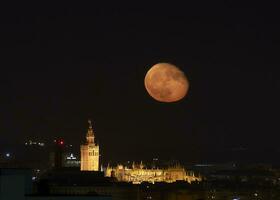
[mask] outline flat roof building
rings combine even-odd
[[[32,171],[28,169],[4,168],[0,169],[0,199],[3,200],[42,200],[40,199],[49,200],[76,200],[112,200],[111,196],[103,196],[96,194],[81,195],[77,195],[51,194],[38,191],[35,194],[32,181]]]

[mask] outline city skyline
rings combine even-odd
[[[277,116],[279,112],[280,88],[277,52],[277,43],[280,30],[275,12],[266,10],[264,6],[255,2],[255,5],[234,2],[222,3],[208,3],[204,0],[204,7],[194,1],[180,5],[152,4],[135,6],[129,5],[93,3],[87,7],[77,4],[57,4],[56,8],[40,5],[36,10],[31,6],[3,7],[1,23],[3,28],[0,34],[3,54],[0,63],[2,67],[1,100],[2,109],[0,115],[1,146],[5,152],[9,146],[21,145],[27,138],[37,138],[43,141],[50,141],[59,137],[78,147],[83,140],[86,129],[86,120],[92,119],[97,138],[102,147],[101,154],[109,160],[120,156],[121,160],[133,158],[146,160],[155,157],[193,162],[230,160],[229,152],[249,150],[256,157],[247,156],[257,161],[279,162],[276,156],[279,155],[279,128]],[[178,102],[167,104],[154,101],[147,93],[144,86],[144,77],[150,67],[159,62],[169,62],[179,67],[186,75],[190,82],[190,89],[187,97]]]

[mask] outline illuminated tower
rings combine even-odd
[[[89,126],[88,131],[86,137],[86,143],[87,144],[81,145],[81,163],[80,170],[83,171],[98,171],[99,169],[99,145],[96,144],[94,140],[94,135],[91,122],[89,119]]]

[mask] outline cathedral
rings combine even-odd
[[[95,138],[93,130],[91,121],[89,119],[89,127],[86,136],[86,143],[83,145],[81,145],[81,161],[80,170],[83,171],[99,171],[99,145],[95,143]]]
[[[195,176],[194,173],[187,172],[184,168],[179,166],[171,167],[164,169],[153,169],[145,168],[141,161],[139,166],[133,162],[131,168],[126,166],[120,165],[114,168],[108,166],[104,171],[104,175],[107,177],[112,177],[116,178],[119,182],[129,182],[135,184],[139,184],[143,182],[148,182],[152,183],[159,182],[163,182],[172,183],[178,181],[185,181],[190,183],[196,181],[200,181],[203,179],[199,176]],[[99,171],[99,145],[96,143],[91,121],[89,119],[89,127],[86,136],[86,143],[81,146],[81,156],[80,171]]]
[[[126,166],[120,165],[114,168],[108,166],[105,171],[105,176],[108,177],[113,177],[117,179],[118,181],[123,182],[129,182],[135,184],[139,184],[143,182],[147,182],[152,183],[161,182],[172,183],[178,181],[184,181],[190,183],[203,180],[200,176],[195,176],[193,172],[187,172],[184,168],[180,166],[176,166],[170,167],[166,169],[162,169],[156,168],[158,169],[145,168],[141,161],[140,165],[135,165],[134,162],[131,168]]]

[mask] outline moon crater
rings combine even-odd
[[[189,88],[189,84],[187,79],[184,73],[180,69],[173,65],[168,63],[159,63],[155,65],[154,65],[147,73],[144,81],[145,87],[150,96],[151,96],[156,100],[162,102],[173,102],[178,101],[185,97],[187,93]]]

